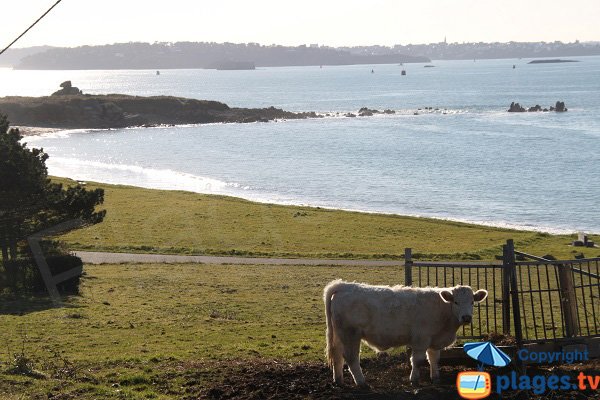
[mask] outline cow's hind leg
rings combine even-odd
[[[343,354],[344,348],[343,344],[335,337],[333,345],[331,351],[331,365],[333,372],[333,378],[335,383],[341,385],[343,384],[344,380],[343,376],[344,358]]]
[[[420,373],[419,368],[424,363],[426,356],[426,349],[422,348],[412,348],[411,363],[412,367],[410,375],[410,381],[412,385],[417,385],[419,381],[420,377]]]
[[[361,337],[357,332],[353,332],[346,335],[344,342],[344,349],[343,351],[344,357],[348,365],[355,382],[359,386],[365,386],[365,379],[360,366],[360,349]]]
[[[439,367],[440,350],[430,349],[427,350],[427,358],[429,362],[430,366],[430,375],[432,383],[439,383],[440,378]]]

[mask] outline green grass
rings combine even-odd
[[[568,246],[575,237],[494,228],[432,219],[342,211],[318,208],[262,204],[231,197],[195,194],[190,192],[155,190],[132,187],[90,183],[89,187],[103,187],[106,192],[104,208],[109,212],[103,223],[70,233],[62,238],[72,249],[132,252],[260,256],[370,258],[401,258],[406,247],[412,247],[415,258],[434,259],[492,259],[501,253],[501,245],[509,238],[514,239],[518,250],[538,255],[552,254],[558,258],[571,258],[583,250]],[[584,254],[589,257],[600,255],[599,249],[583,249]],[[73,181],[56,179],[69,184]]]
[[[335,278],[379,283],[400,281],[403,272],[396,268],[302,266],[170,265],[113,265],[87,266],[81,296],[71,298],[63,308],[45,308],[41,302],[5,301],[0,306],[0,344],[0,399],[51,392],[74,393],[83,398],[114,396],[125,391],[135,397],[169,396],[151,383],[162,379],[177,387],[177,381],[164,376],[178,363],[263,358],[296,361],[323,361],[325,321],[323,312],[322,291],[326,283]],[[19,353],[24,342],[24,352],[33,362],[34,369],[48,378],[43,379],[6,373],[10,364],[9,353]],[[176,392],[171,396],[178,399],[182,393]],[[115,382],[121,391],[116,393]]]
[[[324,364],[325,327],[322,290],[329,281],[339,278],[377,284],[402,283],[404,270],[400,267],[221,265],[179,264],[121,264],[117,265],[86,265],[80,295],[69,298],[63,308],[52,308],[42,299],[1,299],[0,308],[0,398],[9,399],[58,397],[62,399],[129,398],[198,398],[202,390],[220,385],[221,380],[234,378],[241,364],[256,362],[295,364],[300,362]],[[478,286],[490,289],[491,297],[475,309],[474,318],[483,318],[485,307],[495,304],[491,283],[485,285],[481,279]],[[22,369],[31,371],[28,375],[10,373],[15,367],[14,354],[20,354]],[[538,314],[549,310],[537,301],[534,305]],[[363,356],[371,359],[375,353],[363,346]],[[324,369],[318,375],[327,382],[330,373]],[[408,379],[406,374],[393,379]]]

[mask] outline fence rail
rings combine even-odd
[[[514,336],[519,347],[529,343],[580,339],[600,336],[600,258],[569,260],[551,260],[515,251],[513,241],[509,240],[503,248],[503,261],[498,263],[444,262],[425,262],[412,260],[412,249],[405,250],[405,285],[450,287],[461,284],[471,286],[475,290],[483,287],[488,290],[488,297],[474,312],[474,323],[461,328],[458,334],[458,340],[481,339],[494,332]],[[533,261],[516,261],[516,254]]]

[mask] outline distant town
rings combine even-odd
[[[408,63],[430,62],[434,60],[566,57],[600,55],[600,42],[581,42],[565,43],[561,42],[451,43],[445,40],[438,43],[379,46],[333,47],[316,44],[309,44],[297,46],[263,45],[256,43],[210,43],[206,42],[146,43],[135,42],[96,46],[85,46],[70,48],[43,46],[10,50],[0,57],[0,66],[18,69],[158,69],[182,68],[245,69],[253,69],[258,67],[303,66]]]

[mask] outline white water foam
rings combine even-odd
[[[65,177],[81,181],[95,181],[113,184],[129,185],[152,189],[175,190],[184,190],[198,193],[215,194],[231,194],[231,188],[246,190],[250,188],[234,182],[229,183],[214,179],[176,171],[169,169],[156,169],[133,165],[119,164],[113,164],[95,161],[90,161],[71,158],[51,157],[47,162],[50,175]]]

